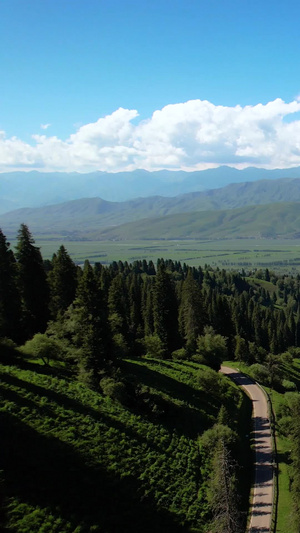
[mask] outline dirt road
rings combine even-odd
[[[270,532],[272,515],[273,489],[272,445],[271,428],[268,413],[268,406],[266,397],[261,388],[240,372],[234,369],[222,366],[221,372],[227,375],[243,388],[252,401],[253,407],[253,434],[255,441],[254,447],[255,451],[255,480],[253,490],[253,497],[251,507],[251,518],[248,533]]]

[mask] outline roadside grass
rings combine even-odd
[[[277,450],[278,472],[278,498],[277,521],[276,533],[297,533],[296,527],[293,522],[292,512],[292,498],[290,490],[289,463],[289,454],[291,446],[290,440],[283,435],[279,431],[276,423],[276,438]],[[298,390],[300,389],[300,359],[294,359],[292,364],[283,363],[281,366],[286,378],[296,383]],[[280,410],[280,406],[284,403],[284,393],[279,392],[264,386],[265,390],[269,393],[276,420],[277,414]],[[227,361],[222,364],[238,369],[246,374],[250,375],[249,368],[250,367],[241,362],[233,361]]]

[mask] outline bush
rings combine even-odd
[[[266,385],[268,385],[270,380],[269,379],[269,374],[268,370],[264,365],[257,363],[255,363],[249,367],[249,372],[253,378],[257,381],[262,383]]]
[[[186,348],[183,348],[176,350],[172,352],[172,359],[176,361],[177,360],[186,360],[188,359],[188,355],[186,350],[184,349]]]
[[[159,335],[154,334],[154,335],[145,336],[143,343],[144,343],[144,347],[146,350],[146,356],[152,357],[155,358],[163,358],[165,354],[165,351],[164,346],[161,340],[158,336]]]
[[[123,404],[127,402],[127,396],[126,385],[120,381],[116,381],[112,378],[108,377],[105,377],[100,380],[100,386],[102,390],[104,395]]]
[[[215,333],[215,332],[211,326],[207,326],[204,330],[204,335],[198,336],[197,341],[197,353],[191,358],[198,362],[203,362],[215,370],[220,370],[221,362],[226,358],[228,353],[227,348],[227,338]]]
[[[113,336],[113,347],[114,353],[117,358],[124,358],[128,355],[129,351],[128,346],[125,340],[123,335],[120,333],[118,333]]]
[[[278,429],[279,433],[287,437],[290,435],[293,427],[293,421],[291,416],[283,416],[278,422]]]
[[[220,380],[219,376],[215,370],[208,368],[204,369],[200,369],[197,373],[197,380],[202,389],[203,389],[210,393],[214,393],[214,391],[217,395],[219,393],[220,385]]]
[[[230,428],[226,425],[220,424],[215,424],[212,428],[205,431],[199,438],[200,446],[205,450],[208,455],[210,455],[214,453],[219,442],[222,441],[226,447],[231,448],[237,443],[238,437],[236,433]]]
[[[283,386],[285,390],[290,392],[298,390],[297,389],[297,387],[295,383],[286,379],[285,378],[282,382],[282,386]]]
[[[14,359],[20,355],[17,346],[10,338],[5,337],[0,339],[0,353],[1,361],[4,363],[11,363]]]

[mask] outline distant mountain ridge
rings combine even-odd
[[[261,238],[272,239],[279,238],[300,239],[300,203],[284,203],[242,207],[235,209],[184,213],[157,218],[153,220],[146,219],[121,225],[114,228],[106,228],[89,234],[90,239],[122,241],[123,240],[136,240],[141,241],[157,239],[164,240],[175,240],[194,239],[198,240],[213,239]]]
[[[155,219],[167,216],[187,213],[216,211],[287,202],[300,202],[300,179],[285,178],[274,180],[264,180],[253,182],[231,184],[223,188],[185,194],[174,197],[153,196],[148,198],[139,198],[122,202],[111,202],[98,198],[86,198],[39,208],[24,208],[0,215],[0,226],[6,234],[11,235],[16,233],[21,223],[26,223],[34,234],[40,234],[65,233],[70,234],[75,232],[84,235],[101,231],[108,227],[117,226],[145,219]]]
[[[24,207],[39,207],[84,198],[100,197],[108,201],[124,201],[139,197],[159,196],[170,197],[196,191],[201,191],[223,187],[232,183],[252,182],[264,179],[295,178],[300,178],[300,167],[269,170],[250,167],[242,170],[224,166],[218,168],[192,172],[163,170],[152,172],[144,170],[136,170],[131,172],[108,173],[99,171],[86,174],[75,173],[47,172],[43,173],[39,171],[0,173],[0,214],[5,212]]]

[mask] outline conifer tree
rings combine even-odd
[[[22,224],[18,233],[18,240],[16,248],[16,252],[18,276],[18,284],[21,296],[23,316],[23,331],[25,339],[32,337],[34,333],[45,331],[49,315],[48,307],[49,297],[49,291],[46,277],[46,273],[44,269],[42,256],[38,247],[34,246],[35,242],[27,226]]]
[[[173,282],[170,275],[166,272],[166,268],[162,259],[159,263],[153,291],[153,305],[154,331],[160,339],[164,347],[166,356],[179,347],[178,320],[178,306]]]
[[[81,350],[80,368],[85,379],[92,385],[96,385],[99,378],[99,372],[105,365],[110,358],[111,354],[111,337],[109,328],[107,307],[103,296],[103,292],[98,283],[93,269],[88,261],[86,261],[83,269],[83,273],[78,285],[74,306],[73,320],[75,320],[75,340],[77,345]]]
[[[128,283],[129,287],[128,290],[129,312],[129,328],[131,339],[131,343],[135,341],[137,337],[141,339],[143,330],[142,310],[141,305],[142,307],[142,281],[140,276],[133,272],[132,274],[128,276]]]
[[[202,295],[199,285],[193,277],[192,269],[189,269],[185,280],[183,283],[181,293],[181,299],[179,311],[179,318],[180,328],[186,341],[186,346],[189,351],[195,351],[196,347],[196,338],[203,333],[204,324],[206,320],[204,310]]]
[[[14,255],[1,229],[0,230],[0,337],[7,337],[17,341],[19,340],[20,330],[21,306],[19,291],[18,291],[16,279],[16,263]]]
[[[235,472],[235,465],[232,460],[230,452],[222,439],[218,443],[213,461],[212,469],[212,473],[210,485],[210,505],[213,516],[213,520],[211,524],[211,531],[218,533],[241,533],[242,531],[240,514],[237,505],[237,494]]]
[[[113,334],[121,334],[125,340],[127,340],[129,331],[129,309],[128,290],[125,282],[126,276],[119,272],[113,279],[110,285],[108,295],[108,300],[109,318]]]
[[[50,288],[50,310],[53,318],[56,318],[59,313],[62,314],[74,300],[77,286],[77,269],[64,246],[62,245],[52,259],[52,269],[48,275],[48,280]]]
[[[154,286],[152,277],[147,277],[143,283],[142,296],[142,309],[144,328],[144,335],[147,336],[152,335],[154,331],[153,305],[153,286]]]

